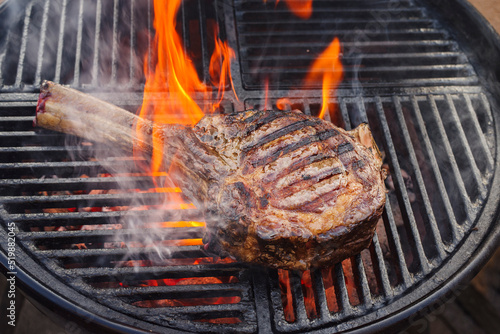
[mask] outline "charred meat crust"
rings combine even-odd
[[[207,215],[208,232],[206,249],[220,255],[230,255],[242,261],[289,269],[305,269],[334,263],[356,254],[369,245],[385,204],[384,174],[381,170],[381,160],[374,150],[361,144],[355,132],[348,132],[329,123],[297,112],[261,111],[248,111],[228,116],[208,116],[201,120],[194,130],[200,140],[224,155],[228,168],[226,177],[219,181],[216,189],[208,199],[211,215]]]

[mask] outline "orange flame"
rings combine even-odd
[[[162,207],[166,209],[193,209],[195,205],[185,202],[181,195],[182,191],[169,181],[167,170],[163,163],[165,134],[162,125],[173,124],[194,125],[207,113],[218,110],[228,83],[232,88],[234,93],[234,87],[230,73],[230,61],[235,58],[235,53],[229,46],[227,42],[223,42],[217,37],[218,29],[214,28],[215,49],[210,61],[209,72],[212,83],[215,88],[200,79],[192,60],[186,54],[181,38],[176,29],[176,18],[182,0],[174,0],[168,1],[154,0],[154,20],[153,24],[155,31],[154,39],[151,41],[152,47],[146,54],[144,58],[144,67],[145,81],[143,104],[139,112],[141,118],[151,120],[154,124],[149,141],[139,123],[136,129],[137,142],[151,142],[153,146],[151,158],[151,170],[146,172],[153,176],[155,187],[152,191],[168,194],[166,201]],[[173,222],[163,222],[162,228],[175,226],[188,227],[205,227],[205,222]],[[194,245],[202,245],[201,238],[191,239],[173,240],[168,242],[181,246]],[[210,104],[213,89],[217,89],[217,102]],[[166,180],[163,184],[157,183],[158,177]],[[198,100],[194,100],[195,93]],[[234,97],[238,99],[235,92]]]
[[[285,0],[286,5],[293,14],[302,19],[308,19],[311,17],[313,9],[312,4],[313,0]],[[279,0],[276,0],[275,5],[276,7],[279,2]],[[263,0],[264,3],[267,3],[267,0]]]
[[[209,70],[213,84],[218,88],[218,102],[210,105],[209,100],[213,88],[199,79],[197,71],[192,61],[185,53],[181,38],[176,30],[176,17],[182,0],[174,0],[168,1],[154,0],[154,11],[155,15],[153,25],[155,29],[153,48],[146,53],[144,61],[144,71],[146,79],[143,103],[139,113],[140,118],[152,120],[155,125],[174,124],[194,125],[208,112],[212,112],[218,108],[222,100],[225,87],[228,81],[234,89],[230,72],[230,61],[235,58],[235,54],[228,44],[215,37],[215,50],[211,60]],[[152,133],[153,149],[151,163],[152,174],[161,172],[164,153],[164,134],[161,127],[154,127]],[[138,142],[145,141],[138,125],[137,130]],[[195,92],[201,100],[199,105],[193,98]]]
[[[276,107],[280,110],[285,110],[289,107],[290,107],[292,103],[291,103],[290,99],[286,98],[279,98],[276,103]]]
[[[286,5],[293,14],[302,19],[308,19],[311,17],[313,9],[312,4],[313,0],[285,0]]]
[[[166,124],[173,123],[193,125],[204,116],[204,112],[193,99],[190,95],[194,92],[208,93],[208,88],[199,78],[196,70],[191,60],[186,56],[181,39],[176,30],[176,15],[182,0],[173,0],[171,1],[154,1],[154,27],[156,32],[154,40],[155,49],[152,60],[147,53],[144,68],[146,79],[143,105],[139,116],[151,119],[158,124]],[[148,66],[155,61],[155,67],[152,72]]]
[[[219,38],[215,37],[215,49],[210,60],[209,71],[210,77],[213,85],[218,87],[217,102],[212,107],[212,111],[219,109],[221,103],[224,95],[225,88],[228,80],[237,101],[239,100],[235,91],[233,81],[230,72],[230,64],[232,59],[235,59],[235,52],[228,45],[226,41],[222,42]],[[215,32],[213,36],[218,36]]]
[[[322,80],[322,107],[320,111],[319,118],[323,118],[328,107],[329,92],[332,90],[336,90],[343,77],[343,68],[340,59],[341,46],[337,37],[332,42],[314,62],[311,67],[309,72],[305,80],[305,86],[309,86],[321,80]]]

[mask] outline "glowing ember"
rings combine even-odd
[[[295,322],[296,318],[295,316],[293,299],[292,292],[291,284],[289,276],[289,271],[279,269],[278,272],[280,288],[284,315],[285,320],[289,322]]]
[[[309,319],[313,319],[318,317],[318,315],[316,307],[316,303],[313,284],[312,282],[311,271],[307,270],[302,273],[301,282],[304,299],[304,302],[307,315]]]

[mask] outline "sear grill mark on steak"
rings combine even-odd
[[[266,183],[272,182],[278,178],[280,178],[287,174],[314,162],[323,160],[333,157],[320,151],[323,149],[320,143],[312,143],[312,144],[301,148],[281,157],[264,167],[266,176],[262,181]],[[288,165],[288,169],[279,169],[280,165]]]
[[[317,163],[308,165],[301,169],[284,176],[271,185],[280,196],[287,196],[287,195],[307,188],[327,178],[334,176],[338,174],[345,173],[345,169],[337,158],[333,158],[322,160]]]
[[[73,134],[130,151],[134,145],[149,155],[153,142],[165,146],[165,161],[170,162],[171,175],[186,196],[190,198],[200,210],[204,211],[207,225],[204,249],[220,256],[231,256],[241,261],[279,268],[304,270],[313,267],[329,265],[355,255],[370,244],[385,204],[384,172],[380,153],[366,124],[350,131],[335,127],[332,123],[305,115],[298,111],[285,112],[270,110],[260,111],[250,110],[235,114],[206,116],[193,128],[179,125],[155,125],[124,110],[73,90],[51,83],[42,85],[40,102],[37,111],[37,123],[46,128]],[[162,136],[151,137],[152,130]]]
[[[340,143],[335,149],[335,151],[338,155],[342,155],[348,152],[351,152],[354,148],[354,146],[349,142],[342,142],[344,143]]]
[[[344,179],[339,176],[339,174],[334,174],[329,177],[313,183],[307,183],[307,188],[303,190],[291,192],[291,191],[284,192],[284,194],[280,193],[276,194],[275,199],[277,200],[272,202],[276,207],[289,210],[295,210],[299,208],[304,211],[303,207],[306,207],[312,203],[319,199],[324,202],[327,195],[337,190],[341,187],[345,185]],[[316,208],[313,212],[317,212],[323,208]]]
[[[280,114],[268,114],[264,113],[262,114],[267,116],[261,117],[256,120],[254,124],[253,121],[245,122],[246,123],[251,125],[245,130],[244,136],[246,136],[250,134],[255,131],[259,130],[262,127],[276,120],[284,117],[284,115]]]
[[[285,136],[302,128],[310,126],[314,126],[318,122],[315,120],[301,120],[294,123],[284,126],[277,130],[265,135],[259,140],[255,143],[242,148],[243,157],[248,151],[256,149],[270,142],[278,139],[281,137]]]
[[[249,160],[244,173],[251,173],[255,168],[263,166],[270,163],[274,161],[279,157],[285,155],[298,149],[304,146],[312,144],[312,143],[322,141],[339,134],[336,130],[329,130],[318,134],[310,134],[307,136],[302,138],[297,142],[294,141],[294,139],[290,139],[290,143],[286,142],[287,146],[277,147],[276,149],[265,152],[265,156],[261,158],[253,160]]]

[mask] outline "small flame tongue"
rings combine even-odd
[[[314,62],[311,67],[309,72],[305,80],[305,86],[309,86],[319,81],[322,81],[322,107],[320,111],[319,118],[323,118],[327,108],[329,94],[331,90],[336,90],[343,77],[343,68],[340,59],[340,54],[341,48],[338,38],[334,38],[332,42]]]
[[[312,4],[313,0],[285,0],[285,2],[290,11],[295,15],[300,18],[304,19],[308,19],[310,18],[312,14],[313,8]],[[280,0],[276,0],[275,5],[276,6],[277,6]],[[267,0],[263,0],[264,3],[267,3]]]
[[[285,0],[286,5],[293,14],[302,19],[308,19],[310,18],[312,14],[313,8],[312,4],[313,0]],[[279,2],[278,0],[277,3]]]
[[[227,41],[222,42],[221,40],[216,37],[215,40],[215,49],[210,60],[209,71],[210,76],[213,86],[218,87],[217,102],[212,107],[212,112],[218,110],[224,95],[224,91],[229,81],[235,97],[239,102],[239,100],[235,91],[230,70],[230,63],[232,59],[235,59],[235,53],[228,45]],[[217,36],[217,29],[214,29],[214,36]]]

